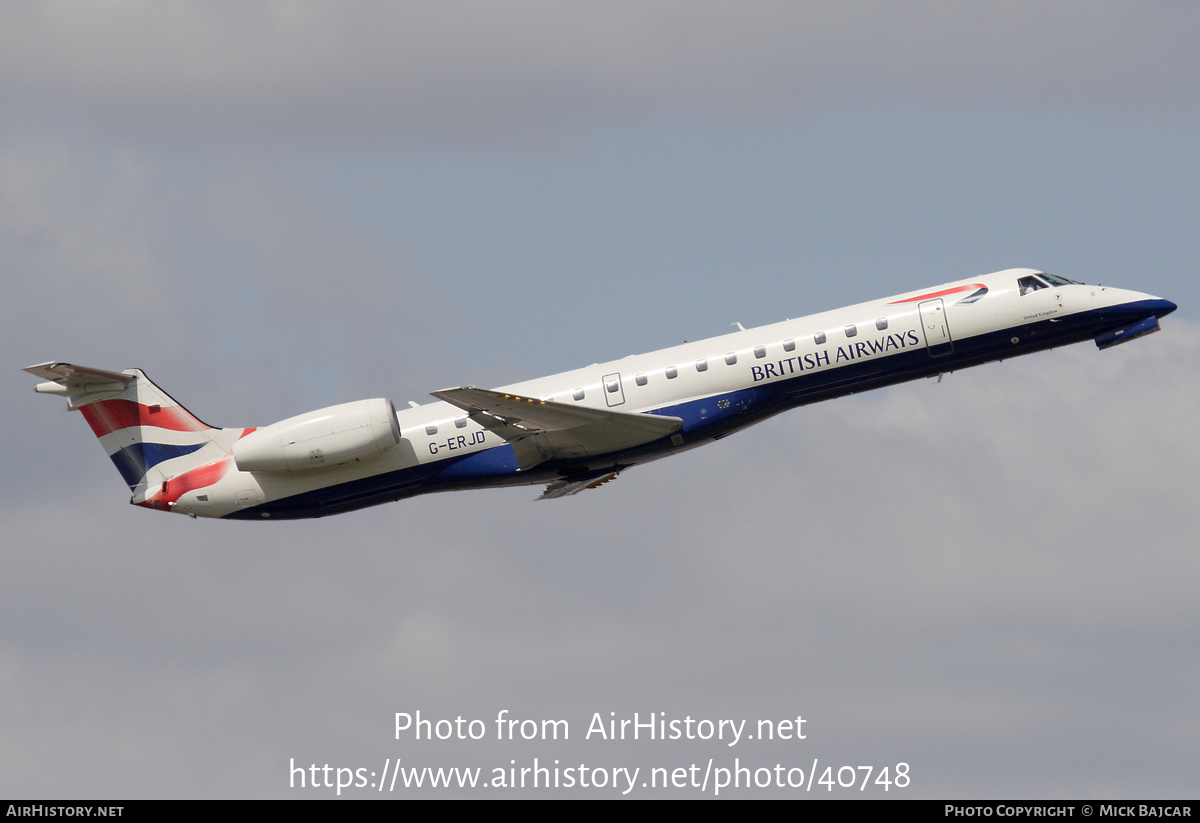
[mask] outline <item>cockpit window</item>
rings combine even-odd
[[[1069,285],[1083,285],[1075,281],[1066,278],[1046,273],[1040,273],[1040,277],[1051,285],[1058,287]]]
[[[1047,284],[1035,277],[1029,276],[1018,279],[1019,295],[1024,296],[1039,290],[1048,288]]]

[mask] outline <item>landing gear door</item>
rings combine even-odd
[[[611,407],[622,405],[625,401],[620,373],[605,375],[602,379],[602,389],[608,406]]]
[[[953,352],[953,343],[946,318],[945,307],[941,298],[921,302],[918,307],[927,349],[931,357],[937,357],[944,356]]]

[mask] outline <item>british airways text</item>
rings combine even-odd
[[[919,346],[921,341],[913,329],[901,334],[891,334],[878,339],[860,341],[837,347],[835,353],[831,355],[829,347],[816,352],[751,367],[754,382],[772,378],[784,377],[794,374],[845,361],[847,362],[896,349],[904,349],[911,345]]]

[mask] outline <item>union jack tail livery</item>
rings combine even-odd
[[[29,367],[25,371],[51,381],[36,386],[35,391],[65,396],[69,409],[80,411],[133,494],[133,503],[154,508],[167,508],[156,492],[162,492],[171,478],[186,477],[195,470],[228,461],[232,445],[245,431],[214,428],[200,421],[155,384],[139,368],[116,372],[58,362],[51,362]]]

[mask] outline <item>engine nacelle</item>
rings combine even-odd
[[[305,471],[372,457],[397,445],[401,439],[395,408],[389,399],[378,398],[334,406],[290,418],[253,432],[237,441],[231,450],[239,470],[258,472],[290,472]]]

